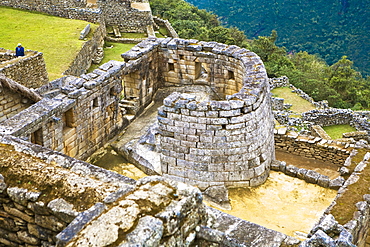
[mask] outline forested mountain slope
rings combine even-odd
[[[230,26],[234,26],[244,31],[248,38],[255,38],[270,35],[272,30],[276,30],[278,34],[277,45],[285,46],[289,52],[307,51],[312,54],[319,54],[329,65],[333,64],[337,61],[344,55],[353,61],[355,66],[364,74],[370,75],[370,68],[369,64],[370,58],[370,0],[317,0],[313,1],[303,0],[261,0],[257,1],[247,0],[186,0],[189,2],[202,9],[206,9],[213,12],[219,16],[223,24]]]

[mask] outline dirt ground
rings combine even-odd
[[[327,207],[331,204],[338,191],[324,188],[314,184],[310,184],[297,178],[290,177],[282,173],[272,171],[266,183],[258,187],[231,189],[229,191],[229,199],[233,210],[220,210],[240,218],[283,233],[290,236],[303,240],[317,221],[318,221]]]

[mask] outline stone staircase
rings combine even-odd
[[[130,97],[127,99],[121,99],[119,103],[119,106],[122,110],[124,114],[124,118],[125,117],[130,121],[134,119],[139,109],[139,103],[138,98],[134,97]]]

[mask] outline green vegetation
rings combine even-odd
[[[315,109],[315,107],[310,103],[295,93],[293,93],[291,89],[286,87],[282,88],[276,88],[271,91],[273,93],[274,97],[278,97],[283,98],[285,103],[292,104],[292,107],[289,109],[296,113],[302,113],[311,110]]]
[[[150,0],[150,4],[152,9],[153,14],[169,20],[181,38],[194,39],[208,41],[212,40],[228,44],[235,44],[241,46],[246,45],[246,38],[243,32],[235,28],[226,28],[220,25],[217,16],[204,10],[201,10],[194,6],[189,4],[182,0]]]
[[[147,38],[147,35],[143,33],[122,33],[121,32],[122,38]]]
[[[328,64],[332,65],[340,58],[345,55],[355,62],[355,66],[359,68],[362,73],[369,75],[370,71],[369,63],[370,59],[370,42],[368,42],[370,35],[369,31],[370,23],[369,13],[370,5],[370,1],[350,0],[318,0],[314,1],[294,0],[287,1],[283,0],[266,0],[254,1],[248,0],[244,1],[234,0],[186,0],[202,9],[206,9],[215,13],[219,16],[222,23],[229,27],[237,27],[244,31],[248,38],[254,39],[260,36],[266,36],[270,34],[272,30],[277,30],[280,37],[277,41],[278,46],[286,46],[288,50],[293,52],[306,51],[312,54],[319,54]]]
[[[85,41],[79,40],[79,36],[81,31],[88,23],[84,21],[66,19],[33,12],[14,9],[10,8],[0,7],[0,21],[1,25],[0,32],[0,47],[7,49],[14,50],[17,44],[20,43],[27,49],[43,52],[46,65],[50,80],[58,78],[62,76],[62,72],[66,70],[75,57]],[[91,24],[92,32],[96,29],[98,25]]]
[[[120,43],[106,42],[104,48],[104,57],[101,62],[100,64],[93,64],[90,68],[88,72],[92,72],[93,70],[97,68],[101,65],[111,60],[123,61],[123,60],[120,56],[121,54],[126,52],[136,45],[137,44],[124,44]]]
[[[356,131],[357,130],[349,125],[331,125],[333,126],[329,126],[323,127],[323,128],[328,135],[333,139],[338,139],[342,138],[342,134],[345,133]]]
[[[316,55],[310,54],[304,51],[296,52],[287,52],[286,48],[277,46],[276,43],[278,36],[276,31],[272,31],[270,36],[261,36],[252,40],[247,40],[243,32],[234,27],[228,28],[220,26],[217,16],[204,10],[200,10],[182,0],[150,0],[153,13],[169,20],[182,38],[193,38],[207,41],[211,40],[228,44],[234,44],[252,50],[260,56],[265,65],[269,77],[273,77],[288,76],[292,84],[301,89],[311,96],[316,101],[327,100],[330,106],[338,108],[351,108],[355,110],[366,109],[370,108],[370,77],[364,78],[361,75],[355,68],[351,60],[344,56],[330,66],[322,59]],[[225,5],[221,7],[226,11],[236,11],[227,3],[232,1],[225,0],[217,0]],[[236,12],[241,16],[246,15],[242,8]],[[262,9],[269,7],[262,4]],[[261,3],[257,1],[250,6]],[[266,11],[262,16],[268,16]],[[203,0],[202,4],[209,0]],[[249,8],[249,13],[253,10]],[[245,19],[252,22],[253,20]]]

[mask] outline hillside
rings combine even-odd
[[[368,31],[370,27],[370,1],[366,0],[318,0],[314,1],[294,0],[289,1],[279,0],[244,1],[238,0],[186,0],[189,2],[202,9],[206,9],[213,12],[219,16],[222,23],[228,26],[235,26],[244,31],[248,38],[255,38],[270,35],[272,30],[276,30],[279,37],[277,41],[277,45],[285,46],[289,52],[307,51],[312,54],[318,54],[330,65],[334,63],[344,55],[353,61],[355,66],[365,75],[370,75],[370,69],[369,65],[370,57],[370,41],[369,43],[370,35]]]

